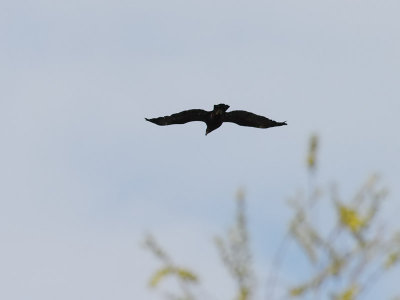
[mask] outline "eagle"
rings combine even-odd
[[[221,126],[223,122],[228,122],[235,123],[241,126],[244,126],[260,128],[266,128],[287,125],[286,121],[284,122],[278,122],[262,116],[249,112],[241,110],[226,112],[230,106],[225,104],[217,104],[212,111],[207,111],[200,109],[193,109],[187,110],[167,116],[149,119],[145,118],[148,121],[161,126],[176,124],[183,124],[188,122],[197,121],[205,122],[207,126],[205,136]]]

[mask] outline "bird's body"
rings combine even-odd
[[[223,122],[230,122],[235,123],[241,126],[245,126],[261,128],[266,128],[287,125],[286,122],[277,122],[268,118],[245,111],[240,110],[227,112],[229,106],[225,104],[214,105],[213,111],[207,111],[199,109],[193,109],[184,111],[167,116],[149,119],[145,118],[148,121],[161,126],[176,124],[182,124],[193,121],[202,121],[207,124],[206,135],[221,126]]]

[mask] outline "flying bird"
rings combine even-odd
[[[223,122],[230,122],[235,123],[241,126],[244,126],[260,128],[266,128],[287,125],[287,122],[278,122],[256,114],[242,110],[238,110],[227,112],[229,105],[223,104],[214,105],[213,111],[207,111],[200,109],[193,109],[184,111],[167,116],[149,119],[145,118],[148,121],[161,126],[176,124],[182,124],[193,121],[200,121],[205,122],[207,126],[206,131],[206,135],[213,131],[221,126]]]

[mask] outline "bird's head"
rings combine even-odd
[[[224,112],[228,109],[229,109],[230,106],[225,104],[216,104],[218,105],[214,105],[214,111],[220,111]]]

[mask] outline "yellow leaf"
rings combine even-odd
[[[315,168],[316,164],[316,160],[318,145],[318,136],[316,135],[312,135],[314,136],[311,136],[309,144],[309,150],[307,156],[307,165],[310,170]]]
[[[170,267],[166,267],[159,270],[151,277],[150,282],[150,286],[152,287],[156,287],[161,280],[165,277],[169,275],[174,272],[174,269]]]
[[[300,286],[290,289],[289,294],[290,292],[290,296],[295,297],[301,296],[307,289],[307,286],[303,285],[301,286]]]
[[[344,265],[345,261],[344,261],[340,259],[335,259],[331,265],[329,266],[329,270],[331,274],[337,276],[340,272],[342,269]]]
[[[308,163],[309,168],[313,168],[315,165],[315,157],[314,153],[310,153],[308,156],[307,161],[307,165]]]
[[[347,227],[353,232],[357,232],[365,225],[365,221],[360,218],[356,210],[347,207],[343,205],[339,205],[339,209],[340,219],[341,223]]]
[[[177,268],[176,271],[177,275],[182,279],[188,281],[196,282],[198,279],[196,275],[189,271],[182,268]]]
[[[393,252],[395,253],[391,253],[388,257],[385,263],[385,268],[387,268],[387,269],[391,267],[395,264],[400,260],[400,252]]]
[[[198,280],[197,276],[193,273],[185,269],[168,266],[169,267],[162,268],[159,270],[151,277],[150,282],[150,286],[153,287],[157,286],[161,280],[170,275],[176,275],[182,280],[195,282]]]
[[[243,286],[240,290],[238,300],[247,300],[249,296],[249,292],[248,288],[244,287]]]
[[[358,289],[359,288],[355,285],[353,285],[342,293],[337,299],[340,300],[352,300],[356,299],[356,296]]]

